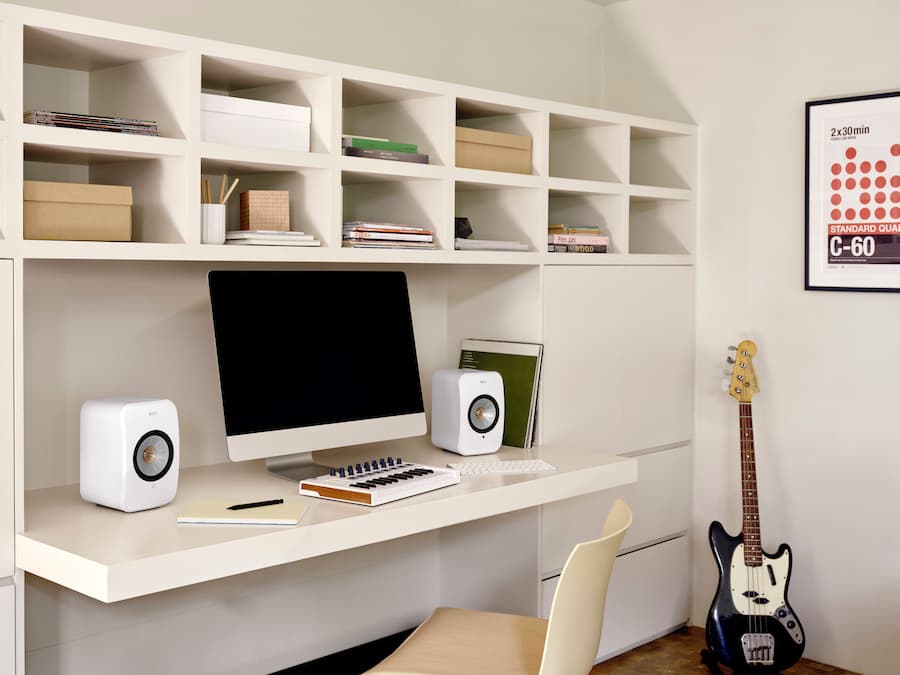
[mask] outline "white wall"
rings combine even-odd
[[[631,0],[606,10],[606,107],[697,122],[700,128],[700,148],[695,447],[694,622],[703,625],[717,576],[705,537],[709,522],[718,518],[734,533],[741,529],[736,402],[719,390],[726,345],[748,336],[760,347],[756,363],[763,390],[753,399],[763,543],[770,550],[787,540],[795,554],[791,601],[806,629],[808,657],[866,673],[896,673],[900,656],[900,542],[897,523],[900,456],[896,419],[900,402],[895,353],[900,335],[900,295],[803,291],[804,201],[804,102],[811,99],[900,89],[899,4],[869,0],[759,0],[744,4],[731,0]]]
[[[271,49],[543,98],[596,106],[600,92],[600,62],[603,8],[584,0],[266,0],[243,2],[224,0],[159,0],[155,2],[131,2],[119,0],[30,0],[18,4]]]

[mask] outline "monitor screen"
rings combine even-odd
[[[231,460],[264,457],[425,434],[425,416],[406,279],[402,272],[364,271],[213,271],[209,273],[210,297],[226,432]]]

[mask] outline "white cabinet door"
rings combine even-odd
[[[0,673],[15,673],[15,585],[9,584],[0,587]]]
[[[11,576],[14,572],[14,488],[13,371],[13,268],[11,260],[0,260],[0,578]]]
[[[542,509],[541,562],[542,578],[559,572],[576,544],[599,537],[605,517],[616,498],[623,498],[633,511],[633,522],[622,544],[623,550],[683,533],[690,529],[691,507],[691,446],[685,445],[638,456],[638,482],[631,485],[543,505]]]
[[[607,595],[602,635],[597,659],[606,659],[659,636],[687,622],[690,611],[690,567],[688,537],[682,536],[675,539],[619,556],[614,566]],[[544,581],[542,585],[542,616],[548,617],[559,576]]]
[[[694,295],[694,275],[691,267],[669,266],[586,267],[562,266],[546,268],[544,276],[544,348],[541,389],[540,432],[543,443],[562,441],[593,444],[598,453],[621,453],[686,441],[692,438]]]

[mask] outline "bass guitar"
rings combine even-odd
[[[730,381],[726,381],[729,394],[738,400],[741,461],[743,528],[737,536],[730,536],[718,520],[710,525],[709,540],[719,573],[718,588],[708,614],[706,626],[706,642],[716,659],[740,673],[776,673],[791,666],[799,660],[804,650],[805,638],[801,624],[788,602],[787,595],[791,571],[791,549],[783,543],[773,555],[763,551],[761,546],[751,400],[759,390],[758,381],[752,360],[758,350],[752,341],[746,340],[731,349],[737,353],[727,361],[733,366]]]

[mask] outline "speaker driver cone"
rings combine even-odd
[[[161,479],[169,471],[174,459],[174,448],[171,440],[165,432],[158,430],[154,430],[144,434],[136,444],[133,455],[133,464],[138,475],[145,481],[155,481]]]
[[[480,433],[486,433],[492,430],[497,424],[499,417],[499,406],[496,400],[492,397],[488,395],[480,395],[471,403],[468,413],[468,421],[473,430]]]

